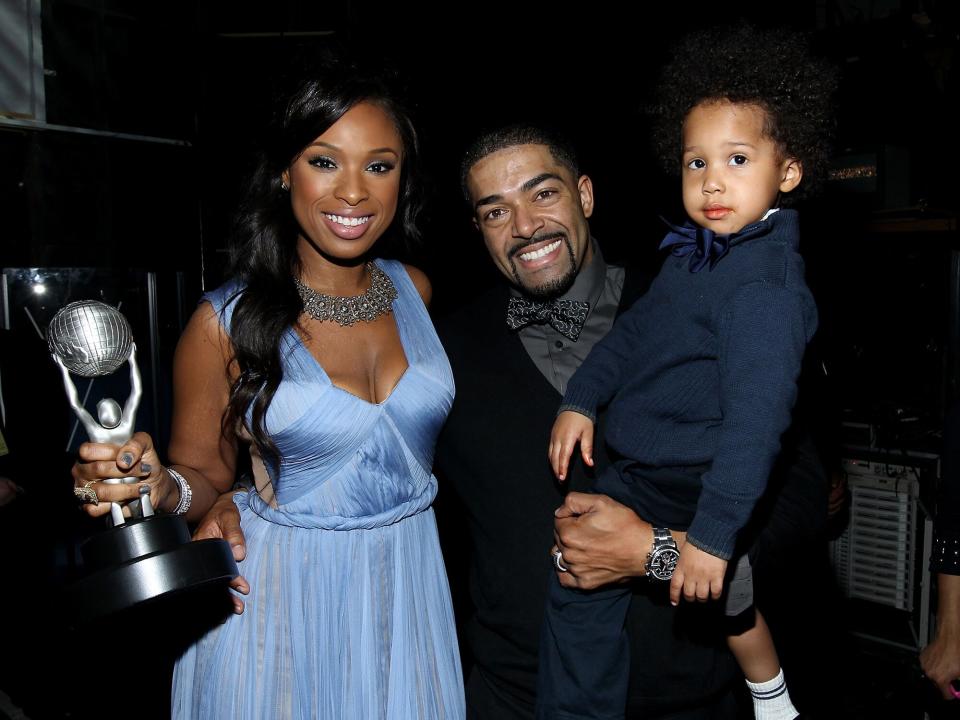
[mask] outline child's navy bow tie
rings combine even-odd
[[[698,272],[708,265],[710,270],[727,254],[731,246],[746,239],[765,234],[770,231],[770,222],[760,221],[752,224],[735,233],[729,234],[716,234],[710,229],[692,225],[676,226],[664,220],[671,229],[661,243],[659,249],[670,248],[672,255],[678,257],[690,256],[689,269],[692,274]]]
[[[693,273],[698,272],[708,265],[711,271],[716,264],[729,250],[730,244],[728,235],[716,235],[711,229],[689,226],[676,226],[670,225],[671,230],[660,244],[659,249],[670,248],[672,256],[683,257],[690,255],[689,270]]]

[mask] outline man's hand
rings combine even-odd
[[[566,587],[590,589],[644,575],[646,555],[652,546],[653,538],[651,525],[640,518],[629,508],[604,495],[571,492],[566,497],[563,505],[555,511],[555,548],[561,550],[563,565],[569,570],[558,575],[561,584]]]
[[[564,411],[559,414],[552,429],[548,452],[548,457],[553,470],[558,480],[562,481],[566,479],[569,462],[575,446],[579,442],[583,461],[591,468],[594,464],[592,456],[594,433],[594,425],[592,420],[584,415],[573,411]]]
[[[676,606],[679,602],[681,591],[685,600],[704,602],[711,598],[715,600],[721,597],[727,565],[727,560],[712,555],[690,543],[686,543],[682,549],[670,586],[670,603]]]
[[[239,562],[245,558],[245,538],[240,525],[240,516],[239,511],[233,501],[234,492],[228,492],[218,498],[199,524],[193,536],[194,540],[221,538],[229,543],[233,552],[234,559]],[[230,587],[239,593],[246,595],[250,592],[249,584],[241,575],[230,582]],[[234,613],[238,615],[244,612],[244,601],[233,594]]]

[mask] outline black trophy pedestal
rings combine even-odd
[[[239,574],[230,546],[223,539],[211,539],[192,542],[184,517],[177,515],[155,515],[144,518],[131,518],[125,523],[102,532],[89,539],[81,549],[84,562],[91,572],[68,588],[75,607],[88,615],[105,615],[125,610],[139,603],[217,582],[227,583]]]

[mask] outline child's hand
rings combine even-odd
[[[675,606],[679,603],[681,591],[685,600],[704,602],[711,598],[715,600],[721,596],[728,561],[710,554],[688,542],[683,546],[670,586],[670,603]]]
[[[575,445],[579,442],[583,460],[587,465],[592,467],[594,463],[592,456],[594,432],[593,423],[591,419],[577,412],[571,411],[564,411],[559,414],[552,429],[548,453],[548,457],[556,477],[563,482],[566,478],[569,460],[573,452]]]

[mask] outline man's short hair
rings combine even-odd
[[[575,149],[566,137],[555,131],[531,125],[512,125],[483,133],[470,145],[462,160],[460,178],[463,195],[469,205],[471,201],[467,185],[467,177],[472,167],[487,156],[504,149],[521,145],[542,145],[547,147],[553,159],[569,170],[576,180],[579,176],[579,165]]]

